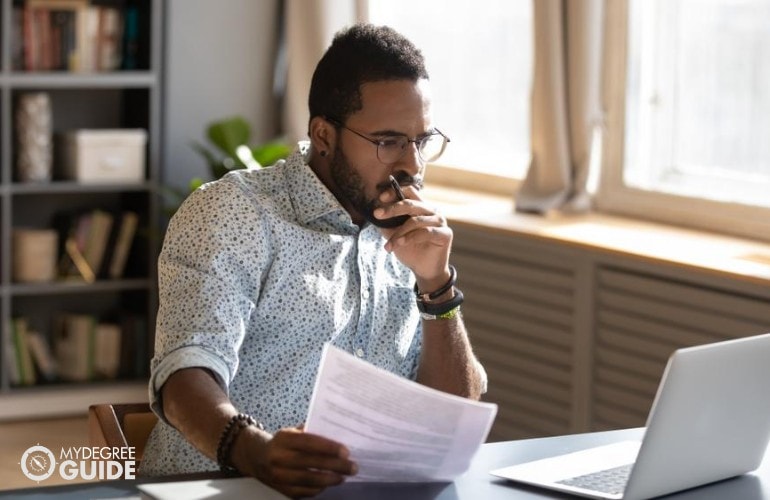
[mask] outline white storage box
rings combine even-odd
[[[110,183],[114,182],[139,183],[145,179],[145,165],[147,134],[144,129],[81,129],[64,133],[61,142],[62,175],[66,179],[87,183]]]

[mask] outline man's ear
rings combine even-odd
[[[309,127],[309,134],[313,150],[322,156],[333,156],[336,143],[336,128],[329,122],[322,117],[316,116],[311,119]]]

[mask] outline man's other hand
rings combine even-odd
[[[357,465],[349,459],[349,450],[339,443],[317,435],[306,433],[300,428],[285,428],[278,431],[273,436],[252,426],[243,430],[236,440],[233,447],[232,462],[241,472],[255,477],[283,494],[295,498],[315,496],[328,487],[342,483],[347,476],[354,475],[357,471]]]

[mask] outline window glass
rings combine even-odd
[[[626,105],[624,181],[628,186],[673,194],[753,205],[770,206],[770,62],[770,2],[763,0],[631,0],[629,5],[628,70]]]
[[[370,0],[368,5],[369,21],[392,26],[409,38],[423,51],[431,78],[434,104],[433,109],[435,125],[452,140],[438,163],[469,170],[522,178],[528,165],[530,144],[529,123],[529,105],[532,70],[532,8],[530,0]]]

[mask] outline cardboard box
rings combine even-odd
[[[86,183],[139,183],[145,181],[145,171],[147,132],[142,129],[81,129],[64,133],[61,142],[62,177],[65,179]]]

